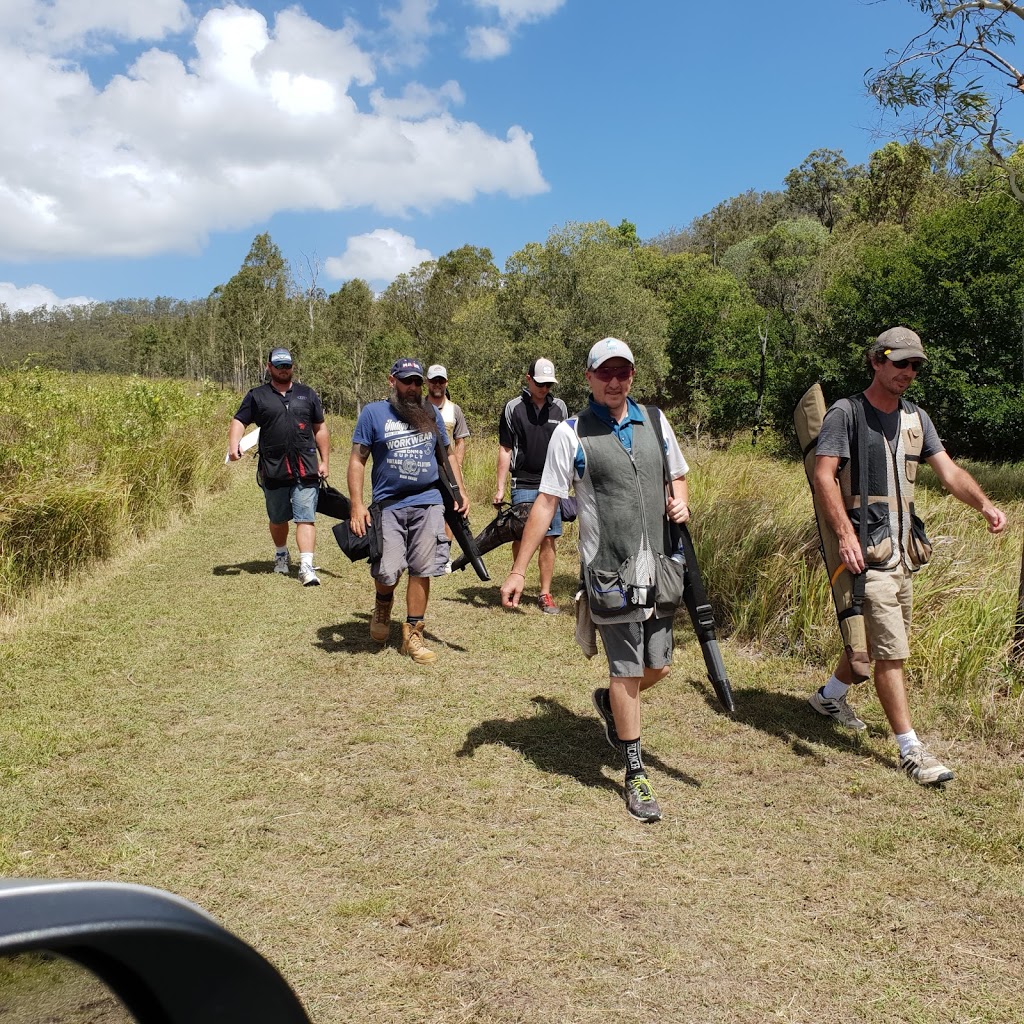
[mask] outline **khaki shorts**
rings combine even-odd
[[[910,654],[908,639],[912,612],[912,579],[910,573],[901,565],[891,572],[868,570],[865,588],[864,613],[870,659],[875,660],[906,660]]]

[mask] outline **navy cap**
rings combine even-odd
[[[279,367],[291,365],[293,362],[292,356],[289,350],[282,347],[272,349],[268,360],[271,365]]]
[[[412,377],[417,376],[423,379],[424,375],[423,367],[417,360],[409,358],[399,358],[393,365],[389,374],[397,379],[402,380]]]

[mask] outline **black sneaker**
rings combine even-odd
[[[619,752],[621,745],[616,730],[613,715],[610,704],[610,694],[608,688],[598,688],[593,691],[592,698],[593,705],[603,723],[607,741],[611,747]]]
[[[635,819],[645,823],[652,823],[660,820],[662,816],[660,808],[656,799],[650,782],[646,775],[639,775],[627,779],[625,783],[625,800],[628,813]]]

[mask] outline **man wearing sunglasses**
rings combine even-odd
[[[867,349],[867,365],[873,376],[870,386],[860,395],[838,401],[826,412],[816,449],[814,488],[822,501],[825,518],[838,539],[843,564],[855,576],[865,572],[863,611],[876,692],[900,749],[900,768],[920,785],[942,785],[954,776],[921,742],[912,726],[902,666],[910,651],[908,638],[912,603],[912,577],[930,558],[931,547],[914,507],[914,485],[920,460],[927,461],[950,494],[980,512],[993,535],[1004,531],[1006,515],[994,506],[971,475],[949,457],[927,413],[903,397],[928,360],[918,334],[900,325],[883,332]],[[856,732],[867,728],[846,701],[854,676],[844,653],[831,679],[808,700],[817,712]],[[862,548],[860,526],[866,502],[866,550]],[[861,452],[866,452],[866,466],[861,466]]]
[[[526,374],[521,394],[506,404],[499,422],[499,445],[496,490],[493,500],[495,508],[504,501],[506,481],[511,471],[511,504],[531,503],[536,499],[549,443],[556,426],[567,418],[568,412],[563,400],[553,397],[552,389],[557,383],[553,363],[547,358],[538,358],[532,362]],[[542,613],[554,615],[560,612],[550,593],[555,562],[557,538],[563,533],[560,511],[556,510],[540,546],[538,561],[540,591],[537,602]],[[521,541],[513,541],[513,558],[517,557]]]
[[[288,544],[289,522],[294,519],[300,560],[298,578],[305,587],[321,585],[313,565],[316,530],[315,517],[320,480],[328,477],[330,440],[321,399],[309,385],[293,382],[293,360],[289,349],[278,347],[269,352],[267,367],[269,382],[248,391],[231,422],[229,432],[228,455],[232,462],[240,459],[243,453],[239,446],[246,426],[254,422],[260,429],[258,479],[264,493],[271,537],[275,545],[274,572],[286,575],[291,571]]]
[[[647,411],[628,397],[636,365],[630,347],[619,339],[605,338],[590,348],[585,377],[592,393],[586,410],[555,428],[538,491],[513,568],[501,589],[503,605],[516,608],[523,590],[525,570],[561,500],[573,489],[578,503],[579,542],[584,588],[578,599],[578,638],[588,658],[597,651],[588,637],[590,617],[601,637],[609,665],[609,686],[594,691],[593,700],[608,741],[626,761],[624,793],[628,814],[645,823],[659,820],[662,814],[643,763],[640,744],[640,693],[667,676],[672,661],[674,609],[660,607],[662,570],[672,559],[665,517],[682,524],[689,519],[686,465],[673,431],[659,409],[657,426],[649,419]],[[666,470],[671,483],[671,497],[666,490]]]

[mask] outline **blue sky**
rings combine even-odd
[[[305,4],[163,0],[0,0],[0,85],[6,124],[0,139],[0,301],[13,310],[60,302],[162,296],[201,298],[235,274],[256,234],[267,230],[298,273],[314,266],[319,286],[332,293],[346,278],[363,277],[379,290],[403,270],[466,244],[490,248],[500,268],[511,253],[569,221],[632,220],[645,238],[686,223],[739,191],[782,188],[784,176],[815,148],[841,149],[851,163],[861,162],[890,137],[864,87],[864,73],[924,26],[915,5],[904,0],[739,0],[701,4],[684,0],[307,0]]]

